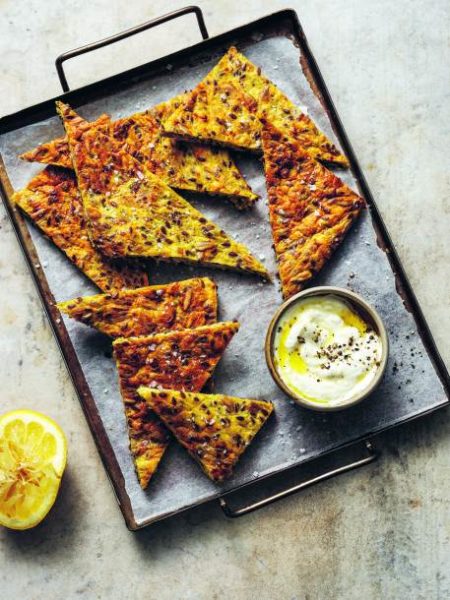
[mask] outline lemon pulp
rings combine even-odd
[[[54,421],[39,413],[28,410],[15,410],[0,417],[0,524],[13,529],[26,529],[37,525],[47,514],[53,505],[57,495],[66,463],[67,451],[67,443],[64,433]]]

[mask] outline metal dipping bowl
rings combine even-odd
[[[378,312],[359,295],[346,289],[332,286],[318,286],[300,292],[290,298],[279,307],[271,321],[267,332],[265,344],[265,354],[267,365],[274,380],[283,392],[298,404],[306,408],[318,411],[338,411],[355,405],[371,394],[380,383],[386,368],[389,351],[389,342],[386,330]],[[316,403],[301,396],[292,391],[285,383],[276,368],[274,346],[277,326],[287,310],[299,301],[316,296],[332,296],[345,302],[367,323],[368,323],[379,336],[381,341],[382,353],[379,366],[374,377],[365,388],[338,405],[329,405]]]

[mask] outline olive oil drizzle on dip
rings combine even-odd
[[[333,295],[324,295],[301,299],[288,308],[277,324],[274,341],[274,356],[275,368],[287,387],[295,394],[312,403],[333,406],[345,403],[368,387],[376,375],[382,355],[382,345],[380,337],[360,315],[344,301]]]

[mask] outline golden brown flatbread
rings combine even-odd
[[[177,439],[200,465],[207,476],[214,481],[220,482],[231,476],[233,469],[241,456],[272,412],[274,406],[268,401],[233,397],[225,395],[215,395],[165,389],[154,389],[142,386],[137,389],[139,394],[161,419]]]
[[[85,211],[88,218],[91,240],[102,253],[111,257],[141,257],[162,260],[172,260],[251,272],[267,277],[267,272],[263,265],[253,257],[246,247],[229,238],[224,231],[206,218],[152,173],[145,171],[132,155],[117,149],[110,135],[99,127],[92,131],[84,127],[80,132],[78,115],[67,106],[59,103],[58,108],[68,135],[72,158]]]
[[[258,115],[261,116],[284,135],[295,140],[310,157],[325,163],[330,163],[342,167],[348,167],[348,162],[346,158],[330,140],[320,131],[311,118],[296,105],[271,81],[262,73],[260,68],[255,65],[234,47],[231,47],[221,61],[222,72],[230,77],[236,77],[242,89],[252,97],[258,103]]]
[[[136,160],[171,187],[180,190],[203,193],[229,198],[239,209],[251,207],[259,197],[252,191],[229,154],[226,150],[179,143],[162,135],[161,118],[166,117],[180,101],[176,98],[147,111],[116,120],[110,123],[110,132],[118,150],[122,149],[131,154]],[[67,137],[63,137],[49,142],[21,155],[22,159],[32,162],[38,162],[72,168],[72,162]],[[95,123],[80,122],[79,127],[94,130],[97,125],[102,126],[99,131],[105,131],[103,126],[110,121],[107,115],[102,115]]]
[[[314,122],[262,73],[260,69],[232,46],[203,81],[187,95],[181,105],[163,120],[163,125],[167,135],[182,139],[213,142],[243,150],[258,151],[261,146],[260,134],[261,128],[257,116],[262,116],[286,136],[296,139],[311,157],[321,161],[347,167],[348,161],[335,146],[317,127]]]
[[[130,149],[134,149],[135,155],[145,167],[169,186],[177,190],[203,193],[229,198],[238,209],[250,208],[258,199],[245,180],[227,150],[210,148],[191,144],[183,144],[162,135],[161,119],[179,103],[176,98],[139,115],[134,115],[127,120],[123,120],[129,128],[127,142]],[[112,131],[120,130],[123,124]],[[152,130],[151,137],[148,133]]]
[[[192,391],[200,391],[210,377],[230,341],[239,328],[238,323],[224,322],[192,329],[132,338],[119,338],[113,342],[114,354],[118,368],[121,391],[127,418],[130,441],[130,447],[135,463],[136,471],[142,488],[146,488],[160,461],[169,443],[169,435],[164,425],[137,393],[137,388],[142,385]]]
[[[63,167],[69,169],[73,168],[68,145],[67,137],[63,136],[42,144],[30,151],[23,153],[18,157],[29,162],[37,162],[42,164]],[[103,114],[96,120],[92,123],[84,121],[80,121],[80,128],[86,122],[89,128],[98,125],[107,123],[110,119],[107,114]]]
[[[364,201],[340,179],[308,155],[300,144],[285,136],[270,124],[265,121],[262,133],[265,171],[269,202],[269,211],[283,294],[286,299],[301,290],[305,283],[320,271],[335,249],[342,240],[359,213]]]
[[[30,181],[26,187],[14,194],[13,200],[48,238],[90,279],[103,291],[108,292],[125,288],[135,288],[148,284],[148,276],[141,268],[106,258],[94,248],[89,238],[83,208],[73,172],[68,170],[55,167],[47,167]]]
[[[257,102],[243,90],[235,78],[224,74],[220,62],[186,97],[180,107],[171,114],[163,123],[165,134],[174,138],[194,142],[213,143],[239,150],[259,151],[261,147],[260,134],[260,125],[257,114],[258,110]]]
[[[158,260],[169,260],[258,274],[265,278],[269,277],[266,269],[249,251],[245,246],[228,237],[222,229],[207,219],[189,203],[153,175],[147,172],[143,179],[131,179],[110,195],[105,202],[103,194],[90,194],[84,204],[90,219],[92,235],[97,247],[107,256],[116,257],[150,258]]]
[[[77,298],[56,304],[60,311],[77,320],[96,329],[113,338],[149,335],[169,330],[188,329],[214,323],[217,319],[217,285],[209,278],[195,278],[162,285],[142,287],[137,289]]]

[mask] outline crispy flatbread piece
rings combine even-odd
[[[266,122],[262,131],[265,171],[269,202],[269,213],[283,294],[286,299],[300,291],[306,282],[319,272],[342,240],[359,213],[364,201],[340,179],[305,152],[298,142],[292,141]]]
[[[113,134],[117,139],[117,133],[128,127],[126,142],[129,149],[144,166],[169,186],[179,190],[204,193],[229,198],[238,209],[250,208],[258,199],[245,180],[228,152],[224,150],[189,144],[183,144],[162,135],[161,119],[179,102],[175,99],[144,113],[138,114],[113,124]]]
[[[268,401],[233,397],[224,395],[214,395],[164,389],[160,390],[142,386],[137,391],[151,409],[155,411],[178,440],[201,466],[208,477],[214,481],[219,482],[231,476],[234,467],[243,453],[270,415],[274,406]]]
[[[89,238],[82,204],[73,171],[55,167],[47,167],[30,181],[26,187],[14,194],[13,200],[55,245],[90,279],[102,290],[107,292],[124,288],[135,288],[148,284],[148,276],[142,269],[106,258],[92,246]]]
[[[149,335],[169,330],[188,329],[216,322],[217,318],[217,286],[210,278],[195,278],[163,285],[156,285],[106,294],[77,298],[56,304],[60,311],[77,320],[96,329],[113,338]]]
[[[62,120],[67,135],[72,164],[76,174],[79,188],[86,213],[90,213],[86,204],[88,197],[103,194],[110,194],[123,183],[136,176],[143,177],[141,164],[125,147],[117,145],[117,141],[112,134],[110,123],[95,124],[86,122],[67,104],[57,101],[56,105],[57,111]]]
[[[142,488],[146,488],[160,461],[169,443],[170,438],[167,430],[160,420],[137,393],[137,388],[142,385],[154,387],[166,387],[177,390],[200,391],[210,377],[230,341],[239,328],[239,324],[232,322],[223,322],[193,329],[133,338],[119,338],[113,342],[114,354],[119,374],[119,380],[127,418],[130,441],[130,447],[134,460],[137,474]]]
[[[221,61],[222,72],[225,76],[237,78],[242,89],[256,100],[258,105],[258,114],[264,117],[268,122],[281,131],[285,135],[297,141],[310,157],[325,163],[331,163],[343,167],[348,167],[348,161],[330,140],[317,127],[311,118],[296,105],[272,82],[263,74],[259,68],[238,51],[235,47],[231,47]]]
[[[180,190],[204,193],[228,198],[240,209],[251,207],[259,197],[252,191],[229,154],[226,150],[181,143],[163,136],[160,120],[168,115],[181,101],[175,98],[143,113],[139,113],[111,122],[111,134],[116,143],[117,150],[123,149],[131,154],[140,163],[170,186]],[[72,164],[67,137],[53,140],[21,155],[22,159],[32,162],[38,162],[72,168]],[[78,126],[92,129],[108,122],[107,115],[103,115],[93,123],[80,122]],[[105,131],[102,126],[99,131]]]
[[[24,153],[18,157],[29,162],[36,162],[48,165],[57,166],[72,169],[72,165],[67,138],[68,137],[64,136],[39,145],[34,149]],[[87,123],[89,127],[102,124],[109,122],[110,118],[107,114],[103,114],[96,120],[92,124],[80,119],[80,127]]]
[[[221,60],[212,70],[192,91],[187,94],[180,107],[173,112],[163,123],[165,134],[180,140],[214,143],[238,150],[259,151],[261,147],[260,132],[260,125],[257,115],[258,109],[257,102],[240,87],[238,79],[223,72]]]
[[[141,164],[130,154],[122,150],[117,150],[113,138],[101,126],[90,130],[85,127],[80,131],[78,115],[65,104],[56,103],[68,135],[72,158],[84,207],[88,220],[91,240],[104,255],[114,257],[143,257],[164,260],[173,260],[257,273],[267,278],[267,272],[263,265],[252,256],[245,246],[232,240],[216,225],[208,220],[190,204],[154,175],[144,170]]]
[[[255,65],[232,46],[218,63],[199,85],[186,95],[181,105],[162,121],[166,134],[181,139],[214,142],[235,148],[253,151],[260,149],[260,124],[255,115],[262,116],[286,135],[298,140],[312,158],[341,166],[348,166],[348,161],[335,146],[317,127],[313,121],[266,77],[261,73],[261,69]]]
[[[213,222],[209,221],[189,203],[150,173],[146,173],[145,178],[129,180],[107,198],[102,194],[88,194],[84,204],[90,219],[92,235],[97,247],[107,256],[116,257],[137,257],[193,263],[205,266],[255,273],[265,278],[268,277],[266,269],[249,251],[245,246],[233,240]]]

